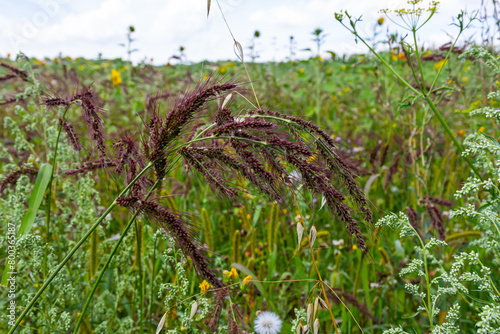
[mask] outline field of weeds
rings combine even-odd
[[[0,265],[2,272],[0,331],[8,333],[318,333],[500,333],[500,271],[499,168],[500,148],[498,127],[500,98],[498,77],[500,66],[495,49],[451,43],[436,49],[421,49],[411,35],[407,40],[388,49],[360,55],[320,57],[276,63],[232,62],[154,65],[146,62],[135,64],[119,59],[33,59],[22,54],[0,60],[0,209]],[[361,42],[354,17],[339,13],[336,17]],[[459,32],[466,28],[469,18],[459,16]]]

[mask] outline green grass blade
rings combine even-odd
[[[45,191],[50,181],[53,167],[49,164],[43,164],[40,169],[36,179],[35,186],[29,201],[29,208],[27,212],[24,217],[18,232],[18,236],[24,235],[29,232],[33,224],[39,207],[43,199]]]
[[[27,234],[30,231],[36,217],[37,212],[42,201],[44,197],[45,190],[50,182],[53,167],[49,164],[43,164],[39,170],[36,180],[34,188],[29,201],[29,207],[22,221],[19,229],[17,235],[20,236]],[[10,271],[5,268],[2,276],[1,285],[7,286],[7,282],[11,275],[13,267]]]

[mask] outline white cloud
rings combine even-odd
[[[132,25],[136,27],[134,46],[140,50],[132,56],[135,61],[152,57],[163,63],[183,45],[190,60],[199,61],[206,59],[235,59],[232,39],[214,1],[210,17],[206,18],[206,0],[141,0],[88,0],[84,2],[76,2],[69,0],[17,0],[6,5],[0,15],[0,44],[2,53],[16,53],[18,47],[31,56],[41,57],[45,56],[54,57],[62,50],[64,55],[94,57],[100,52],[107,58],[126,57],[125,50],[117,45],[126,41],[127,26]],[[346,8],[354,16],[364,15],[357,28],[363,36],[372,37],[375,21],[382,15],[377,11],[381,8],[397,8],[407,2],[402,0],[380,0],[376,2],[369,0],[220,0],[230,26],[237,40],[246,48],[255,29],[260,30],[261,36],[258,41],[259,60],[283,59],[288,53],[289,36],[294,35],[298,50],[313,46],[311,33],[316,27],[323,28],[327,37],[323,50],[332,50],[339,53],[364,50],[354,43],[353,36],[334,19],[334,13]],[[455,16],[464,7],[479,8],[479,0],[446,0],[441,3],[440,12],[421,33],[423,40],[435,45],[448,41],[445,30],[453,34],[457,30],[448,25],[451,16]],[[299,56],[307,57],[311,53],[299,52]],[[53,3],[62,5],[54,9]],[[394,25],[389,31],[394,31]]]

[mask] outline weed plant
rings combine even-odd
[[[247,64],[259,105],[244,88],[242,65],[233,61],[161,67],[143,63],[133,67],[129,62],[62,58],[2,60],[0,112],[2,116],[1,173],[1,245],[7,245],[9,223],[16,222],[16,307],[19,333],[154,333],[158,329],[171,333],[239,332],[264,330],[263,317],[272,326],[279,324],[269,312],[279,316],[281,332],[404,333],[496,333],[500,326],[498,232],[498,94],[497,89],[498,63],[495,53],[474,48],[466,52],[455,44],[434,50],[421,50],[414,40],[378,53],[331,59],[315,58],[284,63]],[[7,313],[1,313],[0,329],[12,332]],[[8,290],[2,289],[1,308],[7,310]],[[463,15],[459,19],[459,32],[468,24]],[[0,248],[1,259],[7,259],[7,247]],[[401,232],[379,227],[388,225]]]

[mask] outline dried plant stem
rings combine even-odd
[[[113,202],[92,226],[88,230],[85,234],[76,244],[57,267],[40,288],[33,298],[26,307],[20,315],[13,326],[9,331],[8,334],[12,334],[17,328],[23,319],[26,315],[31,309],[35,303],[44,291],[64,266],[74,254],[88,238],[92,233],[100,224],[114,208],[117,204],[116,199]],[[137,180],[150,169],[154,165],[151,163],[149,163],[120,193],[117,198],[124,196]]]
[[[314,266],[319,279],[324,298],[328,308],[334,328],[336,333],[339,334],[339,332],[336,325],[335,319],[331,310],[331,308],[321,275],[317,266],[312,247],[310,240],[309,234],[300,210],[294,191],[290,189],[291,192],[294,200],[294,202],[298,210],[300,219],[300,223],[301,223],[304,229],[305,234],[308,241],[309,248]],[[300,245],[297,246],[300,247]]]

